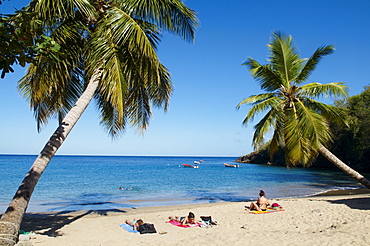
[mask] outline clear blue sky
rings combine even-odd
[[[370,1],[366,0],[349,1],[345,0],[289,0],[267,0],[263,1],[241,0],[186,0],[185,4],[198,12],[201,25],[197,32],[194,44],[189,44],[175,36],[165,35],[159,49],[160,60],[170,69],[175,89],[168,112],[155,110],[150,126],[144,136],[135,135],[134,129],[128,129],[120,139],[112,141],[99,125],[98,113],[94,103],[90,105],[57,154],[128,155],[187,155],[210,156],[241,156],[252,151],[251,143],[253,131],[253,123],[245,128],[241,123],[248,109],[245,105],[239,112],[234,108],[243,98],[262,92],[245,67],[240,65],[249,56],[264,64],[268,52],[266,47],[273,31],[280,31],[292,35],[302,57],[308,57],[321,45],[335,44],[336,53],[324,58],[307,82],[317,81],[323,83],[343,81],[350,87],[350,95],[359,94],[370,81]],[[17,92],[16,83],[24,74],[24,68],[16,68],[16,72],[8,75],[0,81],[0,153],[29,154],[38,154],[58,125],[54,119],[41,133],[37,133],[35,121],[27,103]],[[0,5],[0,13],[11,13],[14,7],[19,8],[29,2],[24,0],[9,0]]]

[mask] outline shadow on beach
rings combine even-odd
[[[370,210],[370,198],[351,198],[349,199],[344,199],[329,201],[330,202],[334,204],[344,204],[351,208],[352,209],[366,210]]]
[[[335,204],[344,204],[353,209],[366,210],[370,210],[370,197],[357,197],[355,198],[340,199],[332,200],[328,200],[328,202]],[[361,194],[370,195],[370,190],[365,188],[360,188],[362,189],[344,190],[336,190],[323,193],[315,196],[316,197],[337,196],[358,195],[363,195]]]
[[[35,213],[25,214],[24,218],[21,224],[21,230],[28,232],[34,231],[38,231],[38,234],[50,236],[55,237],[64,235],[58,232],[58,230],[67,225],[79,219],[88,215],[105,216],[112,213],[126,213],[126,211],[117,209],[111,209],[109,210],[101,210],[79,211],[68,211],[53,213]]]

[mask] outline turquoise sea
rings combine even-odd
[[[277,167],[254,164],[240,164],[240,168],[225,168],[223,163],[232,163],[238,157],[180,157],[106,156],[55,156],[42,176],[32,196],[27,212],[33,212],[116,209],[134,207],[223,202],[224,201],[248,201],[257,197],[260,189],[264,189],[268,198],[304,197],[330,190],[359,188],[361,186],[348,176],[339,170],[327,170]],[[0,155],[0,213],[4,212],[15,193],[23,178],[28,171],[36,157],[31,155]],[[183,163],[191,164],[198,160],[203,160],[198,169],[181,167]]]

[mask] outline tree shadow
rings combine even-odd
[[[102,216],[106,216],[110,213],[126,213],[126,211],[118,209],[110,209],[106,210],[93,210],[77,212],[71,211],[66,211],[55,213],[43,213],[29,214],[25,214],[24,218],[21,224],[21,230],[28,232],[35,231],[39,231],[38,234],[50,236],[55,237],[64,235],[57,231],[66,225],[67,225],[81,218],[90,214],[94,214]]]
[[[370,210],[370,198],[352,198],[350,199],[344,199],[329,201],[330,202],[334,204],[344,204],[351,208],[351,209],[366,210]]]

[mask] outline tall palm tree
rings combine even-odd
[[[49,117],[58,117],[60,124],[43,149],[22,182],[8,208],[0,220],[0,245],[14,245],[23,217],[36,184],[50,161],[64,141],[92,99],[96,99],[102,125],[113,138],[123,132],[128,124],[142,131],[146,129],[151,115],[151,106],[167,108],[172,91],[172,85],[169,72],[160,62],[156,53],[156,46],[159,41],[162,29],[178,35],[188,41],[192,41],[198,22],[195,12],[178,0],[37,0],[33,0],[29,6],[29,11],[34,11],[38,13],[37,19],[43,21],[45,35],[49,36],[61,46],[59,54],[48,54],[47,49],[43,49],[34,62],[30,65],[26,74],[19,84],[19,89],[30,102],[31,107],[34,111],[39,130],[48,122]]]
[[[253,77],[267,93],[249,96],[237,105],[238,110],[244,104],[252,105],[245,118],[243,124],[250,122],[260,113],[266,113],[256,125],[252,143],[256,149],[262,146],[266,134],[272,133],[272,139],[267,143],[271,157],[282,147],[285,151],[285,159],[288,166],[301,164],[305,166],[310,166],[320,152],[323,155],[335,165],[365,186],[370,189],[370,183],[367,179],[334,156],[325,146],[332,138],[328,123],[333,121],[345,123],[343,109],[316,101],[317,98],[328,96],[347,96],[347,88],[342,82],[323,84],[316,82],[302,85],[313,71],[324,56],[333,53],[334,46],[323,46],[317,49],[309,59],[301,59],[292,42],[292,37],[277,33],[273,33],[270,44],[268,46],[269,51],[268,64],[262,65],[252,58],[248,58],[242,65],[248,66]]]

